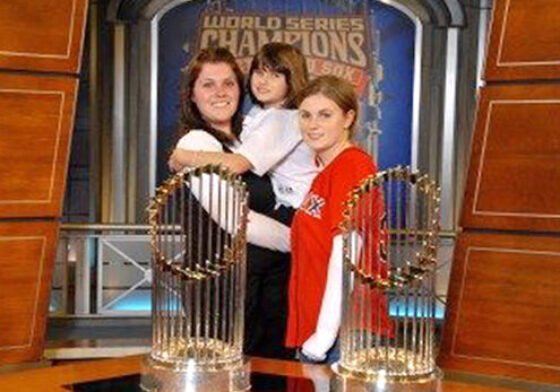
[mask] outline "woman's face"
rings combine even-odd
[[[192,92],[191,99],[197,107],[203,119],[212,127],[225,132],[231,132],[231,120],[237,109],[239,104],[240,92],[240,87],[237,82],[236,76],[232,68],[226,63],[205,63],[202,67],[199,75],[194,84]]]
[[[302,101],[299,107],[299,122],[303,140],[310,147],[318,154],[327,154],[332,151],[338,151],[338,148],[348,142],[350,137],[348,129],[352,123],[356,113],[352,109],[345,113],[334,101],[320,93],[309,96]]]
[[[250,80],[250,87],[253,94],[264,108],[273,107],[280,108],[286,99],[288,91],[288,87],[285,75],[281,73],[267,69],[259,68],[253,71]]]

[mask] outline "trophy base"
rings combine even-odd
[[[380,375],[376,377],[362,373],[351,372],[341,367],[337,364],[333,364],[332,368],[335,374],[332,380],[333,391],[338,392],[441,392],[441,384],[442,374],[441,370],[437,368],[432,372],[428,374],[420,376],[386,376]]]
[[[173,364],[158,361],[150,357],[143,362],[140,386],[143,391],[150,392],[182,392],[186,391],[193,392],[238,392],[250,390],[250,369],[249,362],[244,359],[225,365],[211,367],[197,364],[193,364],[193,366],[179,367]]]

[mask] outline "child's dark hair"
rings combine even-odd
[[[284,107],[292,109],[296,107],[295,101],[295,97],[302,88],[307,84],[309,77],[305,58],[299,49],[284,43],[274,42],[263,45],[259,51],[254,57],[251,64],[248,77],[249,85],[253,72],[259,69],[262,69],[280,73],[285,76],[288,88]],[[249,88],[249,94],[253,102],[257,104],[261,104]]]

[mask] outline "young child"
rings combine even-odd
[[[297,111],[295,110],[294,97],[308,81],[308,74],[304,57],[298,49],[284,43],[270,43],[263,46],[253,59],[249,73],[249,94],[255,104],[245,118],[239,142],[233,148],[234,154],[204,151],[194,151],[179,142],[169,161],[169,166],[174,170],[179,170],[186,166],[193,167],[209,164],[221,164],[236,173],[243,173],[249,170],[260,176],[269,173],[276,200],[275,206],[277,210],[285,207],[297,209],[303,200],[313,179],[318,171],[313,161],[314,153],[302,141],[297,120]]]
[[[309,80],[304,57],[298,49],[284,43],[270,43],[263,46],[253,59],[249,73],[249,93],[255,105],[245,118],[238,143],[234,144],[232,153],[196,151],[180,140],[169,161],[170,169],[179,170],[187,166],[193,167],[209,164],[221,164],[236,173],[252,172],[259,176],[269,174],[275,198],[268,211],[261,211],[289,226],[294,212],[300,205],[318,171],[314,161],[314,152],[302,142],[294,99],[296,95]],[[284,349],[285,330],[287,321],[287,293],[289,274],[289,254],[249,245],[247,261],[247,284],[245,353],[253,355],[288,358],[292,355]],[[249,184],[250,191],[259,190]],[[223,104],[217,100],[214,105]]]

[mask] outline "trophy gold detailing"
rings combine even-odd
[[[426,176],[411,172],[407,167],[398,167],[380,173],[365,180],[352,194],[347,204],[343,226],[344,243],[343,252],[344,257],[342,319],[340,338],[341,358],[333,367],[335,374],[334,383],[336,391],[368,392],[439,391],[441,372],[435,365],[434,344],[434,324],[436,307],[435,284],[439,226],[439,188]]]
[[[197,392],[240,391],[249,389],[249,367],[242,354],[244,311],[247,202],[248,196],[245,185],[239,178],[218,166],[210,165],[173,176],[158,188],[148,210],[150,227],[152,258],[152,345],[150,354],[142,366],[141,387],[144,391],[162,392],[187,391]]]

